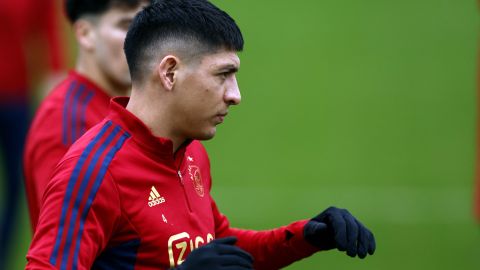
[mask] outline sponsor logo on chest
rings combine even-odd
[[[214,239],[213,235],[209,232],[206,236],[206,239],[201,236],[191,237],[187,232],[183,232],[171,236],[168,240],[168,252],[170,264],[170,267],[174,267],[179,265],[183,263],[188,253],[192,252],[193,250],[210,242]]]

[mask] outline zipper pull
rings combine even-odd
[[[178,170],[177,173],[180,179],[181,184],[183,185],[183,177],[180,170]]]

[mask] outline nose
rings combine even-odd
[[[237,77],[233,76],[232,77],[229,84],[227,84],[227,88],[225,92],[224,99],[227,104],[232,105],[236,105],[240,104],[241,100],[241,95],[236,78]]]

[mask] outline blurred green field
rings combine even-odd
[[[242,63],[238,78],[242,93],[242,105],[232,109],[225,123],[219,129],[215,139],[206,143],[211,158],[214,181],[213,191],[221,210],[228,215],[233,225],[246,228],[266,229],[313,216],[330,205],[347,208],[374,231],[377,241],[377,253],[364,260],[350,258],[336,251],[323,252],[293,265],[286,269],[474,269],[480,267],[480,226],[473,221],[472,205],[475,146],[477,43],[478,37],[478,12],[475,0],[454,0],[356,1],[352,0],[254,1],[216,1],[217,5],[230,12],[242,28],[246,42],[245,50],[240,56]],[[23,216],[17,239],[12,246],[12,269],[22,269],[30,235],[26,211]]]

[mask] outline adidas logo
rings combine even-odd
[[[148,203],[149,207],[153,207],[160,204],[165,202],[165,200],[163,196],[162,198],[154,186],[152,186],[149,198],[149,202]]]

